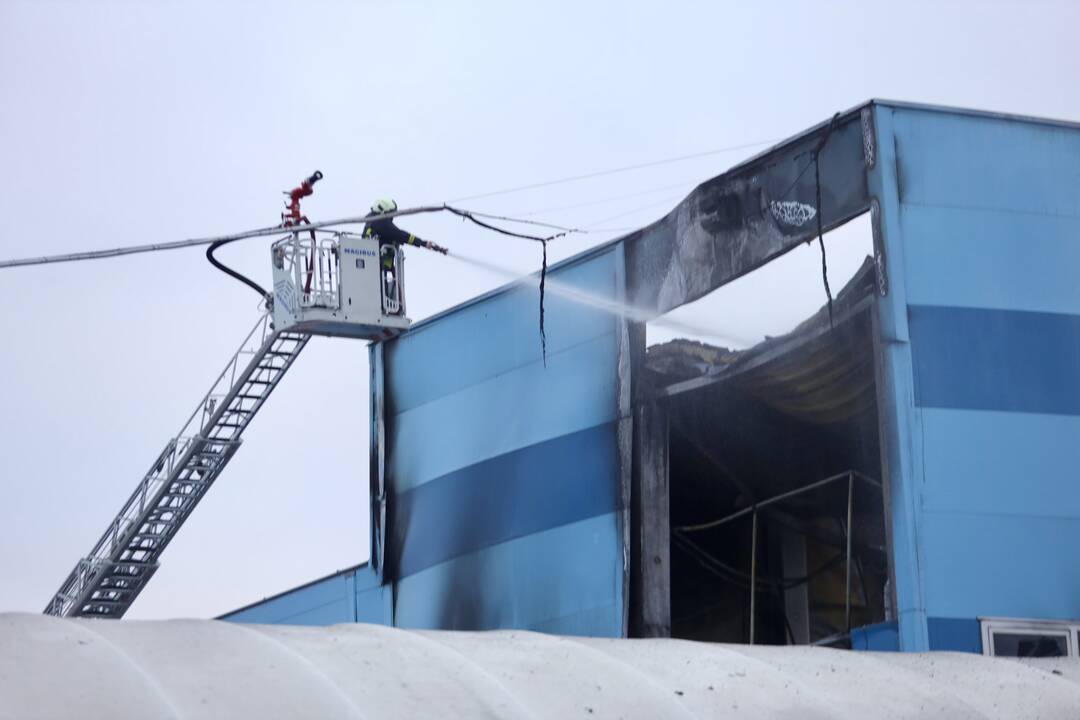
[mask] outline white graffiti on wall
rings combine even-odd
[[[772,201],[769,207],[776,221],[790,226],[799,227],[816,217],[816,210],[813,206],[795,201]]]

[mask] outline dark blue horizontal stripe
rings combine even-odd
[[[929,649],[937,651],[949,651],[966,652],[981,654],[983,650],[982,645],[980,623],[976,618],[955,618],[927,617],[927,624]]]
[[[916,405],[927,407],[1080,415],[1080,316],[1048,313],[932,306],[910,306],[909,323],[914,369]]]
[[[388,549],[398,577],[404,577],[447,560],[491,545],[610,512],[618,507],[618,467],[614,424],[605,424],[501,455],[443,476],[391,498],[389,509],[392,544]]]

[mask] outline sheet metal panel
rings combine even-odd
[[[618,501],[611,484],[616,463],[612,424],[608,423],[508,452],[399,493],[394,497],[393,545],[399,576],[406,576],[446,560],[505,541],[615,511]]]
[[[326,625],[347,622],[355,622],[355,571],[332,576],[267,600],[243,610],[222,617],[229,621],[245,623],[307,625]]]
[[[618,520],[621,507],[621,469],[617,438],[620,338],[625,320],[607,311],[572,302],[548,290],[546,301],[547,363],[541,356],[538,328],[538,289],[531,281],[488,296],[383,344],[386,481],[389,494],[387,568],[395,583],[395,623],[404,626],[473,628],[552,626],[597,635],[621,635],[623,607],[623,541]],[[617,245],[551,271],[549,280],[609,301],[622,296],[621,246]],[[605,579],[599,594],[567,579],[586,575]]]
[[[563,634],[619,637],[621,633],[621,569],[612,556],[620,552],[615,513],[609,513],[484,548],[428,568],[399,580],[396,613],[397,626],[418,628],[471,629],[521,628]]]
[[[908,260],[917,264],[917,272],[907,271],[909,302],[915,305],[948,306],[1080,314],[1080,286],[1075,271],[1080,265],[1080,242],[1062,242],[1063,238],[1080,238],[1080,216],[1044,215],[987,208],[965,208],[917,206],[905,205],[903,219]],[[1046,262],[1052,256],[1056,262]]]
[[[1080,414],[1080,315],[954,307],[909,305],[909,317],[916,386],[915,404],[922,407],[973,409],[1076,415]]]
[[[895,111],[893,137],[899,161],[898,192],[901,205],[955,208],[960,211],[989,209],[999,213],[1020,213],[1041,216],[1078,216],[1080,201],[1074,189],[1080,185],[1080,128],[985,117],[974,117],[959,113],[900,109]],[[1018,249],[1023,247],[1025,237],[1017,239]]]
[[[1072,416],[927,408],[921,411],[924,433],[924,456],[928,466],[923,495],[923,505],[928,511],[961,513],[968,512],[991,515],[1016,513],[1031,516],[1057,517],[1076,508],[1077,469],[1080,465],[1080,417]],[[1075,568],[1066,570],[1080,578],[1080,563]]]
[[[364,622],[380,624],[391,624],[391,588],[381,584],[377,575],[368,564],[344,570],[219,617],[225,621],[245,623],[308,625],[320,626],[348,622]]]
[[[409,333],[383,344],[387,364],[386,383],[387,400],[392,403],[391,412],[398,414],[469,387],[516,368],[542,364],[538,327],[539,293],[535,278],[510,287],[430,321],[417,324]],[[591,338],[615,333],[611,313],[581,305],[549,291],[545,299],[548,359]],[[615,248],[611,247],[599,256],[553,269],[550,274],[551,279],[604,299],[615,298]],[[462,333],[468,333],[468,342],[462,342]]]
[[[614,335],[607,333],[584,340],[571,347],[549,356],[546,367],[538,362],[503,371],[469,386],[394,415],[389,457],[393,467],[396,491],[402,492],[491,458],[521,450],[537,443],[580,432],[612,421],[615,407],[615,384],[614,367],[608,374],[594,371],[613,361]],[[534,336],[537,322],[531,313],[523,320],[532,324]],[[417,439],[422,437],[424,452],[417,452]]]
[[[377,585],[377,586],[365,589],[357,588],[355,599],[355,622],[368,623],[383,625],[392,625],[393,599],[392,585]]]
[[[891,476],[901,643],[906,650],[935,646],[939,641],[924,636],[927,615],[939,630],[949,620],[971,622],[977,616],[1080,617],[1080,576],[1072,559],[1080,537],[1080,486],[1076,482],[1074,415],[1080,411],[1080,292],[1070,277],[1080,254],[1080,130],[1074,127],[912,108],[879,106],[875,109],[882,162],[870,184],[880,199],[892,292],[881,301],[895,424],[890,461],[902,471]]]
[[[959,618],[990,616],[1044,619],[1075,619],[1080,613],[1080,575],[1075,568],[1077,538],[1080,534],[1080,518],[1075,517],[1075,505],[1071,508],[1063,507],[1060,516],[1034,516],[1017,513],[967,513],[926,511],[923,521],[927,605],[932,615]],[[1038,481],[1029,481],[1029,487],[1038,492]]]
[[[978,620],[973,618],[949,618],[929,617],[928,622],[928,635],[931,647],[937,650],[962,652],[982,654],[982,644],[980,624]]]

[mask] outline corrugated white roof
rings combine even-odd
[[[956,653],[926,654],[860,653],[816,648],[753,647],[668,640],[620,640],[560,637],[517,631],[474,633],[402,630],[370,625],[343,625],[325,628],[245,625],[205,620],[152,621],[71,620],[15,613],[0,615],[0,717],[284,718],[469,717],[695,718],[718,717],[789,718],[1074,718],[1080,715],[1080,660],[1029,663]]]

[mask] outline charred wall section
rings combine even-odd
[[[677,208],[657,222],[626,237],[628,276],[628,298],[635,307],[663,313],[695,300],[816,236],[819,224],[824,233],[867,211],[870,207],[866,172],[875,155],[870,106],[850,110],[697,187]]]

